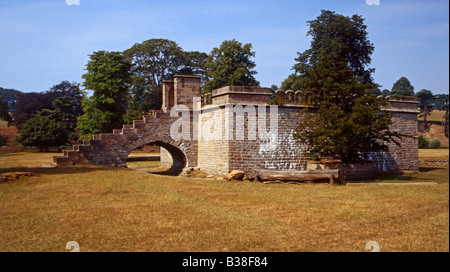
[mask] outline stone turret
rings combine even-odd
[[[200,84],[201,76],[191,75],[175,75],[173,80],[163,80],[162,97],[162,110],[165,112],[169,111],[173,106],[178,105],[186,105],[191,110],[193,106],[193,101],[194,97],[200,97]]]

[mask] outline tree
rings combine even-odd
[[[396,96],[414,96],[414,88],[411,84],[409,80],[405,77],[402,77],[393,85],[390,96],[391,95]]]
[[[41,117],[33,117],[25,123],[22,128],[19,135],[16,139],[16,141],[24,146],[31,147],[37,147],[41,151],[48,151],[48,147],[58,147],[64,145],[68,142],[68,136],[61,124],[47,117]]]
[[[382,95],[385,96],[389,96],[391,94],[390,90],[386,89],[385,88],[382,92]]]
[[[375,87],[377,88],[373,88],[366,91],[376,96],[381,96],[383,95],[381,89],[380,91],[379,87]]]
[[[16,101],[15,105],[16,109],[13,113],[15,124],[18,129],[21,129],[22,125],[40,111],[45,110],[51,110],[54,108],[53,101],[66,95],[68,100],[71,100],[71,108],[64,108],[63,111],[68,111],[72,114],[78,116],[81,114],[81,98],[85,95],[79,88],[80,83],[64,81],[62,82],[53,86],[47,92],[42,92],[18,93],[16,97]]]
[[[0,120],[6,121],[7,122],[7,126],[10,126],[13,121],[13,119],[9,112],[8,107],[4,102],[0,100]]]
[[[15,126],[20,130],[25,123],[30,119],[39,111],[43,109],[47,109],[51,108],[52,99],[51,94],[46,93],[32,92],[27,93],[21,93],[17,95],[16,105],[16,109],[13,113],[13,117],[15,121]]]
[[[80,88],[80,84],[75,82],[71,83],[67,81],[63,81],[49,89],[50,91],[61,94],[60,96],[53,100],[51,108],[47,109],[43,109],[37,112],[34,116],[45,116],[60,123],[67,132],[70,140],[77,140],[79,134],[75,132],[77,124],[77,120],[83,113],[81,102],[85,94]]]
[[[19,93],[21,93],[20,91],[12,89],[5,89],[0,87],[0,100],[4,102],[7,106],[10,112],[16,111],[15,110],[16,98]]]
[[[141,118],[144,113],[153,109],[160,109],[161,105],[161,89],[163,80],[172,78],[176,74],[192,74],[201,75],[204,80],[206,80],[206,73],[204,67],[208,54],[196,51],[186,52],[175,42],[165,39],[151,39],[137,44],[130,48],[124,51],[124,55],[129,59],[132,65],[131,70],[132,76],[128,107],[125,119],[126,122],[132,122],[132,119]]]
[[[100,132],[111,132],[115,128],[120,128],[123,123],[123,117],[126,111],[128,91],[128,86],[131,81],[131,76],[130,72],[131,66],[130,62],[119,52],[98,51],[90,55],[90,60],[86,66],[87,73],[81,75],[84,80],[83,85],[86,89],[93,90],[94,94],[89,98],[82,99],[82,105],[84,113],[78,120],[77,127],[80,131],[80,140],[91,138],[93,134]]]
[[[9,139],[10,138],[4,135],[0,134],[0,147],[6,146],[8,142]]]
[[[364,19],[359,16],[355,15],[350,18],[327,11],[322,11],[322,15],[315,20],[309,22],[310,28],[308,34],[312,36],[311,48],[298,57],[302,59],[296,67],[298,74],[305,76],[301,96],[305,102],[314,108],[313,113],[308,108],[302,111],[302,119],[294,134],[297,140],[310,146],[311,152],[326,156],[338,157],[344,162],[357,161],[362,159],[370,152],[387,151],[387,142],[394,142],[398,144],[398,139],[403,135],[389,130],[392,122],[390,113],[381,111],[381,107],[387,103],[384,99],[380,99],[366,91],[378,87],[372,80],[370,74],[375,70],[366,68],[370,63],[370,56],[374,49],[373,45],[367,39],[366,27],[363,23]]]
[[[366,92],[373,84],[362,84],[358,77],[353,76],[354,72],[347,66],[348,61],[340,59],[331,59],[318,62],[305,72],[306,79],[305,88],[302,92],[302,96],[308,104],[316,108],[316,112],[308,113],[305,109],[302,114],[303,118],[296,130],[295,137],[302,143],[309,144],[312,153],[317,153],[323,156],[336,156],[344,162],[357,161],[363,159],[368,152],[388,151],[387,142],[397,142],[401,135],[389,130],[391,123],[391,114],[381,111],[381,107],[387,102],[371,94]]]
[[[178,70],[176,74],[191,75],[199,75],[202,77],[202,81],[206,81],[207,79],[207,75],[205,65],[207,61],[209,55],[203,52],[196,51],[192,51],[184,52],[183,50],[182,54],[181,59],[181,65]]]
[[[165,39],[151,39],[137,44],[124,51],[124,55],[131,61],[132,65],[131,73],[137,77],[145,79],[145,85],[162,86],[162,80],[171,78],[179,69],[182,64],[182,53],[183,51],[176,42]]]
[[[248,43],[244,45],[234,39],[224,41],[219,48],[214,48],[209,55],[205,65],[208,78],[209,78],[203,87],[202,92],[210,92],[214,89],[226,86],[258,86],[259,82],[254,77],[257,73],[254,69],[256,66],[255,62],[250,59],[255,56],[255,52],[252,51],[252,44]]]
[[[442,124],[444,129],[444,133],[447,138],[449,137],[449,95],[447,94],[440,94],[436,96],[436,101],[439,105],[438,109],[444,111],[445,111]]]
[[[424,89],[420,91],[415,95],[418,97],[420,113],[419,117],[423,117],[424,121],[425,130],[427,131],[429,130],[429,126],[427,120],[428,115],[430,115],[433,110],[433,105],[435,98],[431,91],[429,90]]]
[[[294,73],[290,75],[289,76],[289,77],[283,81],[281,85],[281,89],[287,91],[285,90],[290,90],[297,91],[303,89],[304,89],[304,82],[305,78],[304,75],[298,75]]]
[[[297,74],[301,74],[303,70],[307,69],[321,61],[323,57],[331,56],[347,60],[349,64],[349,68],[353,71],[355,76],[359,77],[363,83],[369,83],[373,81],[371,75],[376,70],[366,68],[371,62],[371,56],[374,50],[374,46],[368,38],[367,26],[363,23],[365,19],[358,15],[354,15],[351,17],[343,16],[327,10],[322,10],[321,15],[314,20],[308,22],[310,28],[307,35],[312,37],[311,45],[309,49],[301,53],[297,53],[296,63],[293,68]]]

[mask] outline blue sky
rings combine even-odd
[[[256,62],[257,78],[263,87],[269,87],[273,84],[279,85],[290,74],[297,52],[304,51],[309,47],[310,39],[306,34],[308,30],[307,21],[315,19],[323,8],[348,16],[358,14],[366,18],[370,40],[375,44],[375,50],[370,67],[375,68],[374,80],[384,88],[391,89],[394,82],[406,75],[417,91],[427,88],[435,93],[449,93],[449,0],[380,0],[380,5],[368,5],[365,0],[276,0],[231,0],[223,1],[207,0],[203,1],[135,0],[79,0],[80,5],[67,5],[66,0],[0,0],[0,87],[17,89],[23,91],[44,91],[64,80],[82,82],[81,76],[91,53],[99,50],[122,51],[137,43],[154,38],[163,38],[175,41],[186,51],[200,51],[208,53],[225,40],[235,39],[243,43],[252,43]]]

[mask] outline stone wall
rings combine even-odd
[[[299,108],[293,107],[278,107],[278,125],[276,134],[270,133],[270,108],[267,106],[266,113],[266,124],[265,128],[268,133],[269,138],[265,139],[259,135],[260,129],[264,129],[257,126],[258,135],[254,139],[234,140],[230,142],[230,170],[243,170],[255,175],[260,169],[275,170],[284,170],[288,171],[305,170],[307,161],[308,147],[297,142],[294,138],[294,132],[299,120]],[[244,124],[244,134],[247,138],[249,121],[247,117]],[[257,111],[256,118],[259,119],[259,111]],[[236,133],[236,125],[233,132]]]
[[[414,171],[418,171],[418,151],[417,128],[417,116],[415,113],[403,112],[405,113],[398,112],[394,112],[392,118],[393,122],[391,129],[400,133],[412,136],[413,137],[405,137],[399,140],[400,146],[394,143],[388,143],[389,151],[387,152],[381,152],[369,154],[369,159],[374,162],[374,168],[376,172],[383,172]]]
[[[64,151],[64,156],[54,157],[54,162],[58,165],[78,165],[83,164],[108,165],[126,167],[126,160],[129,154],[134,150],[140,147],[148,144],[152,144],[160,146],[170,154],[173,168],[180,171],[186,167],[193,167],[197,166],[198,150],[197,141],[193,139],[192,135],[193,131],[191,126],[190,131],[192,140],[187,140],[181,139],[175,140],[171,137],[170,128],[175,121],[178,120],[178,117],[172,117],[167,113],[155,111],[149,115],[144,116],[143,120],[135,120],[132,125],[124,125],[122,129],[116,129],[113,133],[95,134],[92,140],[87,140],[81,145],[75,145],[72,150]]]
[[[202,171],[212,174],[218,174],[220,175],[228,173],[230,170],[229,162],[230,142],[224,138],[225,116],[225,111],[224,107],[221,108],[213,107],[208,109],[204,109],[199,119],[198,152],[198,165]],[[220,126],[215,125],[220,123]],[[218,132],[219,129],[222,132]]]
[[[278,106],[278,125],[276,139],[266,140],[260,139],[258,135],[254,138],[251,129],[249,134],[249,125],[257,123],[259,111],[255,110],[255,116],[251,118],[246,112],[243,119],[236,118],[228,108],[238,105],[244,108],[253,107],[257,109],[258,105],[250,105],[235,103],[231,106],[228,99],[231,95],[226,100],[213,100],[213,106],[209,106],[210,112],[201,116],[202,122],[212,121],[216,124],[222,124],[221,130],[225,132],[227,128],[227,123],[232,123],[231,137],[223,135],[223,139],[207,141],[199,140],[199,167],[206,172],[213,174],[223,174],[235,170],[243,170],[250,174],[254,174],[263,169],[268,170],[282,170],[289,171],[306,170],[307,161],[310,160],[308,147],[297,142],[294,138],[294,131],[301,120],[299,114],[305,106],[300,105]],[[400,147],[394,143],[388,143],[389,151],[368,154],[370,171],[363,169],[359,172],[352,167],[348,168],[347,175],[360,178],[361,173],[411,171],[418,171],[417,115],[417,109],[413,101],[408,100],[404,104],[400,99],[389,103],[384,110],[392,112],[393,130],[412,137],[399,139]],[[243,130],[244,139],[238,139],[237,133]],[[235,89],[228,89],[234,95],[241,95]],[[270,121],[266,117],[266,128],[270,129]],[[266,114],[269,115],[269,107],[266,105]],[[219,101],[225,103],[218,106]],[[228,97],[225,93],[221,97]],[[205,129],[210,129],[207,125]]]
[[[162,147],[161,155],[162,165],[171,164],[176,168],[199,167],[202,171],[212,174],[224,174],[234,170],[242,170],[251,175],[261,170],[301,171],[306,170],[309,157],[309,147],[299,143],[294,139],[294,133],[301,119],[298,113],[307,106],[301,104],[301,98],[294,92],[285,92],[291,104],[277,107],[267,105],[271,91],[266,88],[227,87],[212,91],[214,95],[202,100],[203,105],[200,109],[193,106],[194,98],[199,95],[200,76],[175,76],[174,81],[163,81],[163,111],[153,111],[141,120],[135,120],[132,125],[125,125],[109,134],[95,134],[92,140],[86,141],[81,145],[74,146],[73,150],[65,151],[63,156],[54,158],[56,165],[99,164],[126,166],[127,155],[135,149],[146,144],[155,144]],[[417,101],[410,98],[390,98],[389,103],[384,110],[392,112],[393,130],[413,136],[400,140],[400,146],[390,142],[388,152],[367,154],[376,172],[418,171],[417,113]],[[169,112],[174,105],[186,105],[189,109],[177,113],[189,114],[189,138],[172,139],[171,127],[181,120],[180,115],[171,117]],[[270,116],[276,113],[276,118],[271,121]],[[236,111],[243,114],[236,115]],[[278,91],[278,95],[284,95]]]

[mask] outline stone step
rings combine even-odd
[[[145,127],[145,123],[144,120],[134,120],[133,123],[133,128],[137,129],[141,129]]]
[[[143,121],[146,123],[155,118],[151,115],[144,115],[143,117]]]
[[[54,157],[54,163],[59,166],[62,166],[73,165],[73,162],[71,158],[65,157],[59,156],[61,157]]]
[[[67,157],[73,159],[71,158],[75,158],[78,159],[80,155],[80,152],[78,151],[73,150],[69,150],[68,152],[67,150],[67,154],[65,151],[65,153]]]
[[[123,129],[122,130],[122,134],[133,134],[137,133],[137,129],[133,128],[125,128]]]

